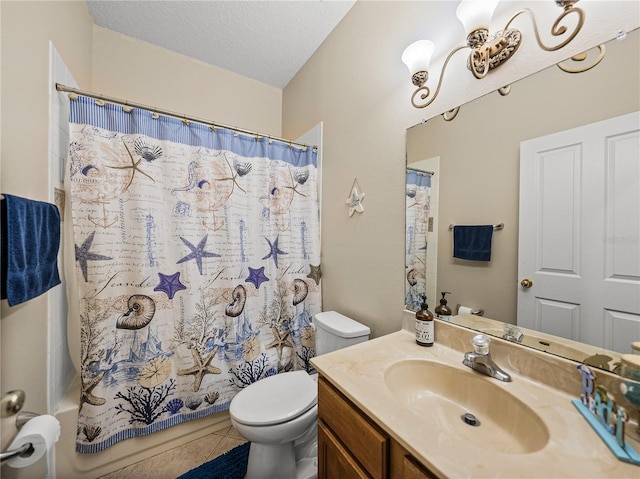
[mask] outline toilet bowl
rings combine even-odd
[[[288,478],[309,479],[316,477],[313,444],[309,444],[312,448],[296,447],[295,442],[307,434],[315,426],[317,419],[317,383],[304,371],[295,371],[271,376],[261,380],[242,390],[232,401],[230,408],[231,421],[236,430],[251,443],[246,477],[254,479]],[[298,450],[300,457],[295,457]],[[303,457],[306,452],[309,456]]]
[[[233,398],[229,409],[232,424],[241,435],[251,442],[246,479],[313,479],[317,477],[317,375],[310,375],[303,371],[292,371],[264,378],[246,387]],[[368,340],[370,332],[369,328],[336,312],[331,311],[315,314],[314,321],[316,332],[316,352],[319,355]]]

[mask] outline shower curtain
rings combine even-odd
[[[312,316],[321,310],[319,212],[317,194],[317,154],[313,148],[300,148],[281,142],[157,114],[141,109],[128,109],[108,103],[100,107],[95,100],[81,96],[71,102],[68,190],[71,200],[77,288],[81,326],[81,394],[76,449],[80,453],[95,453],[127,438],[144,435],[225,409],[238,391],[261,378],[295,369],[310,370],[315,344]]]
[[[406,176],[406,232],[405,295],[405,307],[413,311],[419,310],[422,303],[422,295],[426,294],[427,250],[427,240],[431,195],[431,174],[407,169]]]

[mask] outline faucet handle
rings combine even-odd
[[[490,339],[486,335],[482,334],[478,334],[473,337],[471,341],[473,347],[476,354],[483,355],[488,355],[489,351]]]

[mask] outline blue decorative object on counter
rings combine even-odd
[[[628,416],[624,408],[616,404],[612,396],[600,385],[595,385],[595,374],[587,365],[581,364],[576,368],[582,373],[582,383],[581,400],[573,400],[572,403],[578,410],[617,458],[622,461],[634,464],[640,465],[640,456],[624,438],[624,431]]]

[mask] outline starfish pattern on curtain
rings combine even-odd
[[[152,113],[138,108],[128,113],[115,104],[96,105],[93,100],[82,96],[71,102],[69,173],[66,186],[70,197],[76,258],[75,280],[68,280],[69,287],[76,289],[81,327],[81,394],[76,450],[82,453],[98,452],[126,438],[140,436],[227,409],[237,391],[264,377],[295,369],[311,370],[310,360],[316,352],[312,316],[321,310],[319,273],[320,249],[317,185],[317,154],[313,148],[297,148],[284,143],[248,136],[168,117],[153,118]]]

